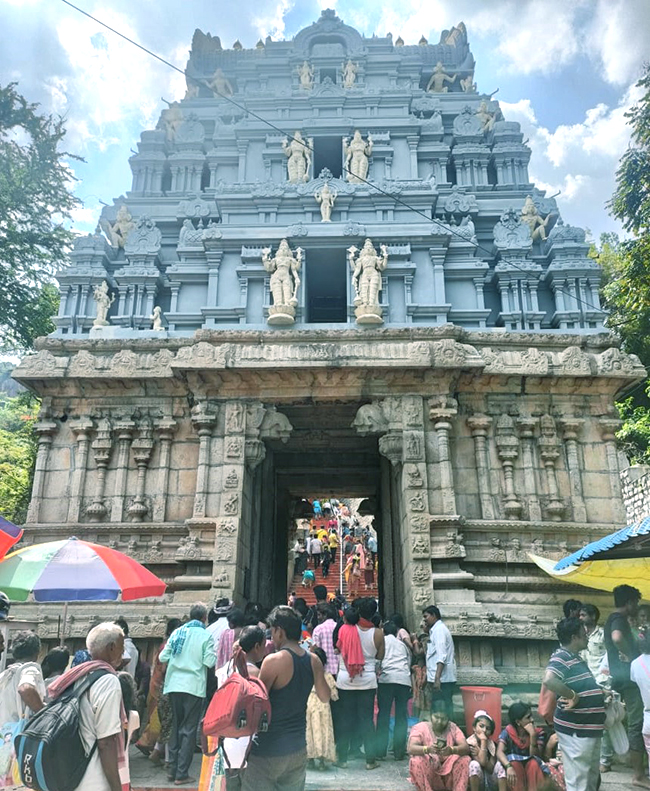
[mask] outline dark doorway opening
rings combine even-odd
[[[347,323],[347,277],[345,255],[345,250],[326,249],[308,251],[306,266],[306,291],[307,323]]]
[[[320,82],[323,83],[325,82],[326,78],[329,78],[332,83],[337,84],[337,69],[329,69],[325,68],[320,70]]]
[[[335,178],[341,178],[342,174],[342,137],[314,137],[313,172],[315,177],[319,176],[323,168],[328,168]]]

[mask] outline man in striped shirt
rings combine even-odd
[[[578,618],[564,618],[556,626],[560,647],[551,656],[543,682],[559,698],[554,717],[554,724],[563,758],[567,791],[597,791],[599,783],[599,764],[601,741],[605,718],[604,694],[579,652],[587,648],[587,638],[584,626]]]

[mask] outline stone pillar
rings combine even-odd
[[[607,465],[610,481],[610,491],[613,502],[612,512],[616,521],[622,523],[626,522],[626,516],[622,498],[622,493],[615,435],[616,431],[620,429],[622,423],[619,419],[603,418],[598,421],[602,438],[605,443],[605,447],[607,460]]]
[[[583,493],[582,476],[582,471],[578,449],[578,436],[584,424],[583,418],[567,417],[559,421],[563,433],[571,492],[573,518],[574,522],[587,522],[587,516]]]
[[[135,497],[128,509],[129,516],[134,521],[143,521],[149,510],[145,500],[146,471],[154,444],[153,433],[153,425],[149,417],[145,417],[138,426],[138,436],[132,443],[133,456],[137,467],[138,473]]]
[[[544,509],[547,516],[553,521],[560,522],[564,514],[565,508],[560,498],[555,468],[556,463],[560,455],[559,442],[556,432],[554,419],[549,415],[543,415],[540,420],[541,432],[538,442],[541,457],[546,473],[548,500]]]
[[[107,513],[107,507],[104,501],[105,486],[107,469],[112,449],[112,426],[109,418],[103,417],[98,420],[96,437],[92,444],[95,462],[97,467],[97,476],[95,494],[92,504],[87,509],[87,513],[91,521],[103,521]]]
[[[418,136],[412,135],[408,135],[406,139],[409,148],[411,179],[418,180],[418,161],[417,152],[419,140]]]
[[[453,515],[457,513],[451,460],[449,446],[449,435],[453,427],[451,419],[457,415],[458,409],[456,401],[450,398],[443,399],[438,398],[429,400],[429,418],[432,422],[437,436],[437,461],[440,479],[442,513],[446,515]]]
[[[93,421],[86,416],[70,422],[70,429],[75,437],[77,445],[70,489],[70,495],[67,520],[68,523],[78,523],[80,519],[86,478],[88,454],[90,445],[90,434],[94,426]]]
[[[519,442],[515,434],[514,421],[508,414],[501,414],[497,420],[496,427],[496,442],[498,454],[504,471],[504,490],[503,507],[507,519],[519,519],[522,507],[515,492],[514,479],[514,464],[519,452]]]
[[[488,459],[488,453],[487,438],[492,418],[483,414],[475,414],[467,419],[467,424],[471,431],[475,446],[475,453],[479,495],[482,519],[493,520],[495,515],[490,483],[490,469]]]
[[[538,492],[537,465],[535,461],[534,430],[538,423],[537,418],[527,417],[519,417],[516,422],[521,438],[523,475],[524,487],[529,521],[541,521],[542,515]]]
[[[205,402],[201,401],[192,408],[191,420],[199,437],[199,453],[197,465],[196,487],[193,511],[193,517],[199,519],[206,517],[206,502],[208,491],[208,474],[210,462],[210,448],[213,429],[216,419],[216,415]]]
[[[35,465],[31,498],[26,519],[27,524],[37,523],[39,519],[50,450],[54,435],[58,427],[56,423],[50,419],[46,411],[44,411],[32,428],[38,436],[38,447]]]
[[[164,522],[166,515],[168,485],[172,442],[173,436],[178,424],[169,416],[156,421],[154,430],[158,437],[159,447],[158,477],[153,502],[152,520],[158,522]]]
[[[123,515],[124,501],[126,494],[127,478],[128,474],[129,450],[131,441],[135,427],[135,422],[127,418],[118,420],[115,424],[114,428],[117,438],[117,462],[115,474],[115,479],[114,494],[112,499],[111,514],[110,518],[112,522],[119,522],[123,521]]]

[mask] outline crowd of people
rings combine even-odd
[[[384,760],[408,761],[409,778],[416,791],[550,791],[598,791],[601,775],[611,770],[613,754],[629,751],[633,787],[650,788],[645,757],[650,753],[650,636],[647,607],[639,607],[639,590],[624,584],[614,590],[614,609],[602,627],[597,606],[569,599],[556,626],[558,643],[543,674],[537,711],[528,700],[515,701],[507,710],[507,725],[498,733],[493,713],[483,709],[461,713],[455,705],[457,677],[454,642],[437,605],[424,608],[419,630],[409,632],[399,612],[384,618],[374,597],[329,598],[326,586],[315,587],[316,603],[309,608],[303,598],[292,595],[288,603],[268,610],[253,602],[240,609],[227,599],[219,599],[212,608],[196,602],[183,622],[171,618],[151,669],[140,656],[124,618],[94,626],[87,636],[86,649],[70,657],[66,648],[54,648],[39,662],[42,646],[36,633],[26,631],[13,634],[11,645],[12,664],[0,676],[0,789],[20,786],[11,743],[31,716],[83,681],[97,668],[105,671],[80,699],[79,734],[90,758],[78,791],[122,791],[129,788],[129,743],[164,768],[169,782],[178,786],[199,784],[200,791],[304,790],[307,769],[347,768],[350,761],[361,759],[369,772],[378,769]],[[243,651],[249,675],[259,678],[268,692],[272,715],[269,727],[252,738],[208,740],[199,778],[191,777],[191,765],[201,739],[201,723],[211,697],[236,669],[233,657]],[[621,711],[625,713],[627,738],[621,747],[620,724]]]

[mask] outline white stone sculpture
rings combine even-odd
[[[176,137],[176,132],[183,122],[184,118],[179,102],[173,102],[169,104],[168,108],[162,111],[160,124],[165,131],[166,138],[171,141],[174,141]]]
[[[346,138],[343,142],[346,171],[346,180],[352,183],[362,183],[367,177],[369,166],[369,158],[372,153],[373,145],[372,136],[368,134],[367,142],[363,140],[360,130],[356,130],[350,143]]]
[[[474,74],[472,71],[467,77],[460,80],[460,85],[463,92],[470,93],[477,93],[477,85],[474,81]]]
[[[426,89],[427,92],[444,93],[448,93],[448,86],[444,83],[452,84],[456,81],[457,75],[450,76],[449,74],[445,73],[443,65],[439,60],[434,68],[434,70]]]
[[[547,238],[546,229],[551,216],[550,213],[544,220],[540,215],[530,195],[526,199],[521,214],[521,219],[523,223],[527,225],[530,229],[531,236],[533,240],[539,239],[543,241]]]
[[[96,303],[96,317],[93,323],[93,327],[101,327],[108,326],[107,316],[109,309],[115,300],[115,296],[109,294],[109,288],[107,282],[103,281],[101,285],[94,287],[93,297]]]
[[[302,261],[302,249],[298,247],[294,256],[286,239],[282,239],[275,257],[271,257],[271,248],[263,248],[262,253],[262,262],[266,271],[270,273],[270,287],[273,299],[273,304],[269,309],[268,324],[273,325],[285,325],[292,324],[295,319],[295,308],[298,303],[297,294],[300,283],[299,273]]]
[[[476,115],[481,122],[484,131],[491,131],[494,127],[496,119],[496,113],[489,111],[486,100],[482,100],[476,113]]]
[[[349,58],[348,61],[342,65],[343,87],[346,89],[350,89],[354,87],[358,70],[358,64],[353,63]]]
[[[283,150],[288,159],[287,163],[289,183],[299,183],[309,181],[309,170],[311,166],[311,151],[313,148],[313,138],[303,139],[301,131],[296,131],[292,140],[285,138],[282,144]]]
[[[383,322],[382,313],[379,303],[379,295],[382,289],[382,280],[381,273],[386,269],[388,261],[388,251],[386,245],[380,245],[381,255],[378,255],[371,239],[366,239],[361,251],[354,245],[347,249],[350,266],[352,270],[352,281],[355,294],[355,314],[358,324],[379,324]]]
[[[153,308],[153,312],[150,318],[153,324],[152,329],[155,331],[164,331],[162,310],[160,306],[156,306]]]
[[[230,81],[226,78],[222,69],[218,67],[208,82],[209,86],[215,95],[220,96],[232,96],[234,92]]]
[[[199,85],[194,83],[188,83],[186,88],[186,92],[184,98],[186,100],[192,99],[194,98],[198,98],[199,94]]]
[[[124,248],[125,243],[129,233],[136,226],[127,208],[123,203],[118,210],[116,220],[113,225],[108,221],[104,219],[100,219],[100,225],[112,246],[118,248]]]
[[[314,193],[315,198],[320,207],[322,222],[331,222],[331,215],[334,204],[338,194],[330,189],[328,182],[325,182],[322,188]]]
[[[303,90],[312,90],[314,83],[314,71],[312,66],[305,60],[302,65],[297,68],[300,81],[300,85]]]

